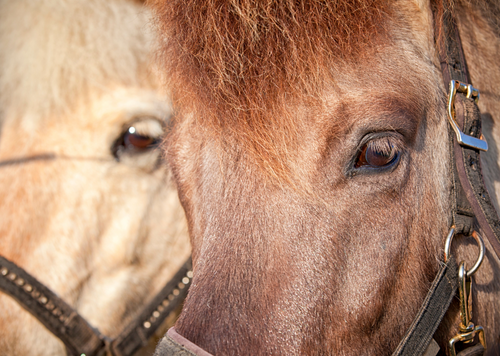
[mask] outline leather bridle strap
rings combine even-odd
[[[156,331],[161,325],[165,319],[173,310],[177,309],[187,296],[188,291],[192,277],[192,261],[190,257],[174,276],[143,310],[140,315],[136,318],[111,342],[110,349],[112,354],[116,356],[126,356],[134,354],[140,348],[146,345],[149,338],[153,336]]]
[[[487,237],[497,256],[500,257],[500,221],[489,194],[485,186],[482,170],[479,150],[459,144],[456,139],[453,130],[449,126],[449,134],[452,145],[452,164],[455,192],[454,196],[456,201],[453,222],[456,227],[456,233],[470,234],[472,225],[461,227],[460,220],[468,216],[474,217],[481,230],[482,234]],[[469,75],[457,26],[450,10],[447,6],[447,1],[443,0],[443,6],[434,12],[436,25],[438,50],[445,88],[449,86],[451,80],[457,80],[472,85]],[[455,118],[458,125],[465,134],[477,138],[481,138],[481,117],[476,102],[471,98],[466,98],[463,94],[457,93],[455,101]]]
[[[45,327],[62,341],[66,346],[69,354],[74,355],[81,355],[92,356],[97,355],[98,351],[105,347],[105,338],[89,324],[71,307],[50,290],[21,268],[0,255],[0,289],[12,297],[25,309],[37,318]]]
[[[102,335],[98,330],[94,328],[75,310],[44,285],[24,270],[0,255],[0,289],[13,298],[25,309],[35,317],[53,334],[65,344],[68,354],[78,356],[84,355],[89,356],[101,355],[105,352],[109,352],[115,356],[130,356],[143,346],[147,344],[147,340],[152,336],[168,315],[184,300],[188,290],[192,276],[191,258],[185,263],[175,275],[142,311],[140,315],[127,325],[119,335],[113,340]]]
[[[405,336],[391,356],[411,356],[422,355],[426,350],[431,341],[436,330],[448,309],[451,302],[455,296],[458,285],[458,269],[455,261],[452,255],[448,263],[442,264],[436,277],[417,315]]]

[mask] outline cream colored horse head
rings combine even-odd
[[[149,13],[140,3],[122,0],[94,0],[56,1],[0,0],[0,254],[15,262],[49,287],[107,336],[114,336],[170,278],[189,255],[183,214],[168,172],[160,162],[162,158],[156,146],[166,129],[171,110],[159,88],[151,63],[152,36],[148,29]],[[0,355],[65,355],[64,346],[35,319],[4,294],[0,293]]]

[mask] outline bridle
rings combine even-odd
[[[433,9],[436,40],[445,87],[449,85],[450,89],[447,108],[448,114],[448,137],[450,156],[450,174],[452,181],[451,204],[451,215],[452,225],[445,242],[445,253],[444,260],[417,315],[392,356],[435,356],[439,350],[437,343],[433,340],[433,336],[449,308],[459,289],[460,305],[460,322],[457,335],[449,341],[449,356],[472,356],[485,354],[486,346],[483,327],[475,326],[471,321],[471,276],[479,267],[484,256],[484,245],[481,235],[486,237],[496,253],[500,258],[500,221],[484,183],[481,167],[480,151],[486,151],[488,147],[481,134],[481,119],[478,107],[479,91],[472,87],[457,26],[447,0],[441,0]],[[202,356],[210,356],[210,354],[180,335],[173,326],[158,346],[155,355]],[[449,252],[453,237],[458,235],[474,237],[480,248],[479,261],[468,271],[463,261],[457,266],[455,259]],[[456,344],[461,344],[462,350],[457,355]]]
[[[447,113],[449,123],[448,130],[448,137],[450,157],[450,174],[452,182],[451,200],[452,204],[451,214],[452,226],[445,242],[445,252],[444,261],[420,310],[393,356],[408,355],[423,355],[431,343],[433,335],[443,318],[459,288],[460,302],[460,322],[457,335],[449,340],[449,352],[451,356],[457,355],[455,346],[461,342],[465,348],[458,355],[482,355],[486,349],[484,331],[481,326],[476,326],[470,321],[471,299],[471,276],[479,267],[484,255],[484,245],[479,231],[487,238],[497,256],[500,256],[500,221],[485,185],[481,167],[480,152],[489,149],[481,133],[481,118],[477,103],[479,99],[479,91],[472,87],[456,22],[447,6],[447,1],[443,0],[440,7],[433,8],[434,15],[436,39],[444,84],[449,86]],[[455,259],[449,254],[452,240],[455,235],[472,236],[479,245],[480,251],[478,261],[470,270],[466,270],[465,263],[461,261],[458,271]],[[477,334],[480,343],[473,344]]]
[[[124,327],[118,336],[113,339],[106,337],[88,323],[82,316],[47,287],[38,281],[34,277],[12,262],[0,255],[0,290],[14,298],[20,305],[40,321],[48,330],[65,344],[69,356],[96,356],[108,353],[114,356],[128,356],[132,355],[148,342],[169,314],[177,308],[185,298],[193,275],[192,270],[191,258],[189,258],[173,277],[149,303],[143,307],[141,313]]]

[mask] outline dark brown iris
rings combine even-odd
[[[125,147],[130,148],[134,148],[137,150],[141,150],[146,149],[150,147],[156,143],[156,139],[153,138],[148,136],[145,136],[135,133],[126,132],[124,136],[124,143]]]
[[[389,141],[391,140],[387,137],[376,139],[370,141],[364,145],[361,152],[355,165],[356,168],[363,166],[369,166],[379,168],[390,165],[396,159],[397,155],[397,151],[393,144]]]

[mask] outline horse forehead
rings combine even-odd
[[[339,70],[335,77],[337,79],[317,97],[314,105],[301,104],[289,106],[288,112],[283,112],[281,120],[275,120],[276,126],[257,126],[253,132],[248,132],[242,141],[234,140],[232,132],[207,129],[202,119],[196,115],[189,115],[187,120],[190,124],[180,121],[180,128],[177,142],[183,147],[183,155],[209,155],[215,152],[214,159],[222,164],[226,164],[222,158],[227,154],[234,155],[236,150],[240,153],[249,153],[252,140],[256,136],[277,148],[275,152],[267,153],[276,155],[276,162],[295,165],[295,174],[304,173],[302,167],[310,166],[311,158],[315,156],[319,159],[326,145],[333,140],[342,140],[348,133],[361,127],[379,130],[383,129],[402,131],[409,136],[415,137],[416,131],[426,112],[426,104],[433,103],[440,95],[440,88],[432,85],[436,79],[433,64],[424,60],[416,54],[403,50],[401,55],[392,55],[399,45],[394,45],[387,53],[353,69],[347,66],[344,71]],[[294,142],[283,148],[283,140],[293,139],[284,135],[291,126],[295,132]],[[219,149],[222,142],[230,143],[230,148]],[[212,167],[218,166],[214,160]]]
[[[404,26],[397,28],[393,22],[387,22],[389,35],[381,42],[375,40],[373,46],[366,46],[366,50],[353,60],[339,59],[329,62],[330,68],[323,68],[324,78],[322,91],[310,94],[291,95],[295,102],[279,102],[284,95],[262,100],[261,106],[256,106],[251,93],[246,93],[242,86],[240,99],[250,98],[251,105],[243,105],[220,112],[209,105],[203,107],[203,112],[191,106],[203,105],[204,99],[186,95],[194,103],[186,106],[192,109],[191,132],[199,131],[204,125],[209,142],[227,142],[235,138],[231,143],[252,155],[268,176],[276,176],[279,182],[287,182],[296,169],[292,166],[300,165],[300,160],[292,160],[319,154],[313,148],[328,136],[340,136],[353,126],[368,121],[387,121],[391,117],[397,116],[400,122],[407,122],[410,127],[421,117],[426,92],[430,95],[436,95],[434,59],[432,49],[432,29],[430,25],[428,4],[409,1],[397,5],[400,12],[405,14]],[[220,87],[208,85],[204,90],[212,90],[216,98]],[[308,107],[310,97],[314,97],[315,105]],[[345,114],[340,114],[339,107],[343,107]],[[225,146],[220,152],[229,152]],[[280,67],[280,63],[271,63],[276,67]],[[244,81],[258,79],[246,77]],[[275,101],[270,104],[266,100]]]

